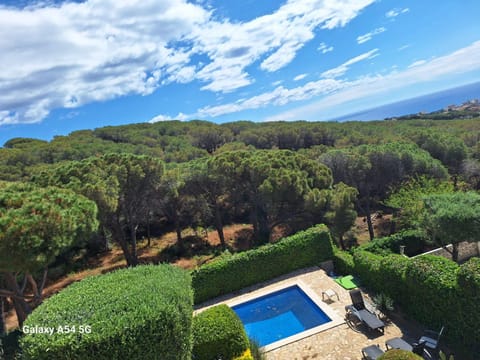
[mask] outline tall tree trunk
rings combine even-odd
[[[16,312],[19,325],[20,329],[23,325],[23,324],[27,317],[31,312],[31,308],[23,297],[23,293],[20,290],[16,278],[14,274],[7,271],[4,275],[5,281],[8,289],[13,292],[15,296],[11,298]]]
[[[452,259],[454,262],[458,262],[459,250],[459,244],[457,243],[452,243],[452,250],[451,255],[452,253]]]
[[[43,298],[43,289],[46,283],[47,279],[48,272],[48,268],[45,268],[43,272],[42,277],[40,284],[37,284],[37,282],[30,273],[27,272],[25,276],[26,279],[30,285],[31,286],[34,298],[34,305],[37,306],[42,302]],[[20,291],[23,293],[23,290]]]
[[[183,247],[182,228],[181,230],[180,222],[178,218],[179,217],[176,217],[174,222],[177,239],[177,243],[179,247]]]
[[[374,232],[371,218],[370,211],[370,203],[369,205],[370,200],[368,197],[366,203],[365,209],[361,204],[360,201],[358,201],[356,202],[357,206],[361,212],[365,215],[367,222],[368,229],[370,238],[370,240],[373,240],[374,238]]]
[[[5,307],[4,303],[5,301],[4,297],[1,297],[0,295],[0,335],[4,335],[6,332],[6,323],[4,313],[5,315]]]
[[[132,266],[137,266],[138,264],[137,244],[137,238],[136,234],[137,230],[137,226],[136,225],[132,225],[130,226],[131,248],[131,254]]]
[[[148,212],[147,219],[147,246],[149,249],[151,245],[151,241],[150,224],[150,212]]]
[[[370,199],[368,199],[366,205],[366,215],[367,223],[370,239],[371,240],[375,239],[374,238],[374,231],[371,217],[370,208]]]
[[[339,243],[341,247],[342,250],[346,250],[346,247],[344,242],[343,237],[341,234],[339,237]]]
[[[4,335],[6,333],[6,329],[5,310],[5,302],[6,298],[2,296],[0,296],[0,335]],[[2,278],[0,274],[0,288],[2,288],[4,286]],[[1,356],[1,351],[0,354]]]
[[[267,215],[262,212],[262,213],[259,217],[259,234],[258,234],[261,245],[262,244],[268,243],[270,239],[271,231],[266,216]]]
[[[224,236],[223,228],[223,224],[219,207],[217,206],[219,205],[215,205],[215,210],[214,208],[215,214],[215,227],[219,236],[219,237],[223,251],[224,250],[226,249],[226,244]]]
[[[112,229],[112,233],[116,241],[117,241],[121,248],[128,266],[134,266],[130,250],[127,243],[124,232],[119,224],[116,224]]]
[[[109,246],[108,235],[105,227],[103,225],[101,228],[101,233],[103,237],[104,243],[104,249],[106,252],[109,251]]]
[[[395,233],[396,229],[396,219],[398,215],[398,211],[394,210],[391,220],[390,225],[389,235],[393,235]]]

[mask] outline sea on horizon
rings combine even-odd
[[[338,117],[331,120],[338,121],[358,121],[381,120],[388,118],[413,114],[421,112],[431,112],[443,109],[450,105],[459,105],[467,101],[474,99],[480,99],[480,81],[466,85],[409,99],[393,103]]]

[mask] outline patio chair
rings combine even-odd
[[[363,359],[368,360],[376,360],[385,353],[384,352],[378,345],[371,345],[367,347],[366,347],[361,350],[362,352]]]
[[[411,351],[415,354],[422,356],[426,350],[425,351],[426,343],[425,341],[419,341],[421,342],[412,344],[412,349]]]
[[[399,349],[408,351],[412,351],[413,347],[407,342],[401,338],[397,337],[393,338],[386,341],[385,344],[387,350],[394,349]]]
[[[420,338],[419,343],[424,342],[426,347],[432,350],[437,350],[439,345],[439,342],[444,330],[444,326],[442,326],[439,332],[438,332],[431,330],[426,330],[424,331],[424,335]]]
[[[357,289],[349,291],[352,302],[352,305],[345,306],[346,313],[347,316],[351,314],[351,315],[355,316],[358,320],[365,324],[370,330],[378,330],[384,333],[385,323],[378,318],[375,314],[366,309],[364,301],[360,290]]]

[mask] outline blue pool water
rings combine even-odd
[[[332,320],[296,285],[266,295],[232,307],[243,323],[248,336],[258,341],[261,346],[264,346],[328,322]]]

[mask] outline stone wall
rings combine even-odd
[[[459,245],[459,253],[458,262],[462,263],[473,257],[480,257],[480,242],[460,242]],[[443,248],[439,248],[423,253],[416,256],[433,255],[442,256],[446,258],[451,259],[452,257],[450,252]],[[448,245],[447,247],[450,251],[452,249],[452,245]]]

